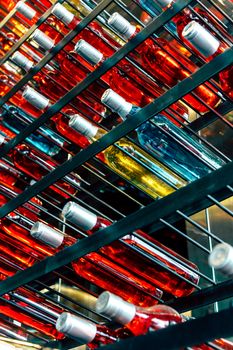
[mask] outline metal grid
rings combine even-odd
[[[110,127],[106,127],[108,134],[78,154],[76,148],[70,152],[71,141],[66,140],[67,148],[62,148],[63,156],[71,154],[72,158],[60,165],[58,161],[54,170],[15,198],[9,195],[10,201],[0,209],[1,218],[14,211],[22,217],[17,208],[36,195],[43,201],[45,208],[31,202],[32,207],[40,209],[44,220],[63,230],[69,229],[69,234],[87,236],[86,234],[58,218],[61,208],[59,203],[51,204],[51,197],[43,191],[61,178],[74,185],[68,174],[74,171],[81,174],[81,187],[77,186],[80,196],[73,196],[66,192],[71,198],[87,207],[92,208],[96,213],[116,222],[102,231],[80,240],[75,244],[23,271],[1,282],[1,295],[23,286],[44,296],[41,290],[45,288],[53,293],[53,297],[46,293],[46,299],[74,313],[83,315],[84,311],[78,312],[59,301],[54,296],[56,295],[79,305],[75,300],[49,288],[49,281],[54,281],[58,278],[90,292],[90,286],[86,287],[83,279],[75,277],[76,283],[72,278],[72,272],[69,266],[63,266],[81,257],[132,232],[142,227],[151,235],[163,228],[167,228],[189,241],[207,254],[211,251],[187,236],[186,232],[177,228],[176,222],[182,219],[192,224],[217,243],[223,240],[190,218],[191,215],[213,204],[217,205],[222,210],[232,217],[232,212],[219,202],[232,196],[232,164],[229,158],[199,135],[200,140],[211,148],[228,163],[220,169],[157,201],[153,201],[148,197],[133,196],[119,189],[113,182],[119,178],[94,156],[122,137],[127,135],[141,124],[162,111],[166,110],[170,116],[177,120],[169,106],[192,91],[198,86],[211,78],[232,63],[232,47],[206,65],[198,57],[192,53],[192,58],[202,65],[193,75],[167,91],[135,115],[109,131]],[[51,118],[70,102],[73,108],[73,98],[79,95],[113,66],[126,56],[128,61],[147,76],[153,82],[154,78],[140,67],[128,54],[153,33],[160,35],[163,27],[170,19],[187,6],[193,11],[192,6],[200,1],[178,1],[175,5],[156,18],[134,38],[92,72],[81,82],[32,122],[18,135],[7,143],[0,151],[0,155],[11,165],[11,160],[5,156],[28,136]],[[199,275],[210,286],[203,289],[195,285],[197,291],[188,297],[175,299],[170,295],[159,301],[167,303],[181,312],[212,303],[232,296],[232,281],[218,283],[200,271]],[[51,63],[56,54],[62,49],[95,18],[104,12],[104,16],[109,16],[108,7],[113,1],[104,0],[71,31],[48,53],[40,52],[44,56],[39,63],[19,80],[13,88],[2,97],[0,104],[4,110],[6,102],[36,75],[46,64]],[[181,123],[185,129],[196,134],[200,130],[216,120],[222,120],[229,128],[233,128],[225,116],[232,108],[232,103],[222,91],[221,96],[222,104],[215,108],[210,108],[208,113],[191,122]],[[120,210],[116,203],[110,204],[102,200],[94,190],[97,184],[103,188],[111,188],[116,191],[136,209],[130,214]],[[51,13],[50,8],[12,47],[0,62],[2,66],[26,41],[37,27],[47,19]],[[203,341],[212,340],[214,336],[227,336],[232,335],[230,331],[224,332],[222,326],[219,335],[215,330],[203,339],[195,338],[191,341]],[[142,26],[142,22],[127,9],[122,2],[114,1],[117,6]],[[13,9],[8,17],[2,21],[1,27],[7,26],[8,20],[16,14]],[[74,342],[65,340],[62,344],[64,349],[74,347]],[[93,310],[86,308],[92,316],[84,316],[96,322]],[[194,345],[189,340],[184,340],[183,346]],[[157,335],[148,335],[148,343],[151,337],[160,337],[159,331]],[[82,174],[88,174],[88,181],[84,181]],[[57,342],[49,342],[50,346],[57,347]],[[211,79],[212,88],[216,88],[216,83]],[[216,9],[221,10],[215,3],[210,2]],[[177,329],[190,326],[188,322],[186,326],[179,325]],[[40,277],[44,277],[47,283],[41,282]],[[126,136],[132,141],[138,143],[130,136]],[[224,13],[227,19],[232,22],[231,18]],[[110,347],[119,347],[124,345],[118,344]],[[52,209],[52,215],[47,208]],[[13,299],[18,297],[13,293]],[[54,185],[59,189],[59,184]],[[170,35],[174,35],[168,29]],[[29,228],[21,224],[23,228]],[[4,256],[0,260],[4,262]],[[92,293],[95,297],[98,293]],[[201,321],[197,326],[201,327]],[[221,39],[226,39],[220,35]],[[45,344],[48,340],[44,339]]]

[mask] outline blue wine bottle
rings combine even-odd
[[[65,143],[65,139],[60,136],[47,127],[41,126],[39,129],[43,135],[39,134],[40,133],[35,132],[26,138],[26,140],[28,143],[47,155],[50,156],[54,156],[59,153],[60,149]],[[0,120],[3,125],[10,130],[17,134],[18,134],[24,130],[26,126],[34,121],[34,118],[29,115],[19,108],[11,105],[4,105],[4,109],[0,115]],[[55,140],[56,144],[53,143]]]
[[[225,164],[225,161],[218,156],[204,145],[199,142],[198,138],[188,133],[175,125],[166,117],[160,114],[148,121],[142,124],[136,129],[138,140],[142,146],[143,146],[153,155],[176,173],[189,182],[193,181],[209,173],[213,170],[219,168]],[[127,117],[132,116],[138,112],[141,108],[130,104],[112,90],[108,88],[103,95],[101,101],[108,107],[115,112],[125,120]]]

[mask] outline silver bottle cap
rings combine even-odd
[[[91,123],[89,121],[77,114],[76,114],[72,116],[69,121],[69,126],[88,138],[91,138],[95,136],[98,130],[98,128]]]
[[[69,11],[62,5],[58,3],[53,7],[51,13],[55,16],[61,21],[65,24],[68,25],[71,23],[74,17],[74,14],[73,14]]]
[[[5,142],[5,136],[4,136],[0,134],[0,145],[4,144]]]
[[[173,2],[175,0],[156,0],[156,1],[162,8],[167,6]]]
[[[25,99],[35,107],[40,110],[42,110],[49,106],[49,99],[42,95],[32,88],[28,86],[24,89],[24,91],[22,95]]]
[[[101,293],[97,300],[96,306],[96,310],[97,312],[110,318],[116,322],[122,325],[128,324],[134,317],[136,312],[136,308],[135,305],[128,303],[118,296],[107,291],[106,291],[102,293]]]
[[[94,66],[98,64],[102,59],[103,58],[103,54],[96,49],[91,45],[84,40],[82,39],[78,41],[74,48],[77,53],[81,56],[89,63]]]
[[[186,40],[187,39],[203,56],[208,57],[212,55],[218,50],[220,43],[220,41],[216,38],[205,28],[195,21],[191,21],[190,23],[185,26],[182,32],[182,34]]]
[[[70,201],[63,207],[62,214],[63,217],[79,227],[84,230],[90,230],[96,225],[97,219],[97,215],[79,205],[79,204]]]
[[[31,36],[31,39],[35,41],[40,46],[44,49],[47,50],[49,50],[53,48],[55,43],[53,39],[52,39],[43,32],[40,30],[38,29],[37,28]]]
[[[125,99],[111,89],[107,89],[103,94],[101,98],[101,102],[104,104],[114,112],[115,112],[121,116],[123,118],[125,118],[130,112],[132,108],[132,104],[128,103]]]
[[[95,338],[97,329],[95,324],[80,317],[71,314],[67,312],[63,312],[58,318],[56,322],[56,329],[60,332],[64,333],[69,336],[76,339],[80,342],[84,344],[86,344],[90,342]]]
[[[20,1],[16,4],[15,9],[23,15],[30,20],[33,19],[36,14],[36,11],[22,1]]]
[[[29,71],[33,66],[34,62],[30,60],[25,56],[18,51],[17,51],[12,55],[11,59],[15,64],[22,68],[26,71]]]
[[[214,268],[221,271],[223,273],[230,276],[233,276],[233,247],[230,245],[226,243],[220,243],[215,246],[213,250],[209,256],[208,261],[209,265]]]
[[[116,12],[112,14],[108,20],[108,24],[111,26],[118,32],[127,39],[129,39],[135,32],[136,28],[133,24],[132,26],[129,21],[128,21],[122,16],[118,13]]]
[[[60,232],[46,225],[41,222],[35,222],[30,231],[30,233],[32,237],[41,241],[52,247],[57,248],[62,244],[64,239],[64,235]]]

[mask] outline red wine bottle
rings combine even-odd
[[[123,236],[122,240],[129,245],[125,246],[122,242],[116,241],[106,246],[102,247],[99,251],[110,257],[120,266],[129,267],[130,270],[143,277],[152,284],[167,292],[179,297],[190,294],[194,290],[193,286],[173,274],[174,272],[194,283],[198,284],[199,278],[197,274],[181,264],[184,263],[197,271],[197,266],[189,261],[180,256],[140,230],[137,231],[142,237],[141,239],[132,235]],[[110,221],[97,215],[74,202],[69,202],[63,207],[62,216],[73,224],[85,231],[90,235],[112,224]],[[139,249],[139,251],[155,259],[159,264],[153,261],[151,261],[145,257],[130,249],[129,246],[135,247]],[[165,251],[165,254],[153,247],[143,241],[143,238],[147,238],[151,243]],[[180,260],[180,263],[170,257],[166,256],[166,252],[171,254]],[[164,270],[163,266],[169,268]]]
[[[134,275],[127,269],[120,266],[113,261],[106,257],[94,252],[93,252],[71,263],[72,264],[74,271],[80,276],[97,285],[102,288],[108,287],[111,291],[122,296],[124,299],[129,300],[138,305],[153,305],[158,301],[148,294],[149,293],[159,299],[163,293],[160,290],[144,280],[139,276]],[[35,238],[45,243],[54,248],[58,251],[77,242],[77,240],[73,237],[63,234],[59,231],[40,222],[36,222],[31,229],[31,235]]]

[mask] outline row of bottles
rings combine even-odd
[[[77,341],[82,344],[87,344],[88,349],[93,349],[97,348],[101,345],[107,345],[126,338],[140,335],[159,330],[178,323],[185,322],[185,318],[173,309],[165,305],[158,305],[148,308],[136,307],[132,304],[125,301],[119,297],[109,292],[103,292],[99,297],[96,304],[96,310],[103,315],[108,317],[118,325],[122,325],[121,328],[112,329],[106,326],[100,325],[96,325],[84,319],[66,312],[62,313],[57,320],[56,325],[57,330],[66,334]],[[233,344],[225,339],[219,339],[212,342],[213,346],[228,350],[233,349]],[[198,350],[212,350],[211,343],[210,346],[204,344],[191,347],[191,349]]]
[[[72,267],[76,274],[91,283],[118,295],[108,294],[99,298],[99,306],[107,297],[111,301],[110,310],[115,305],[123,303],[126,313],[119,311],[124,320],[115,319],[123,328],[112,331],[105,326],[95,326],[64,311],[22,287],[0,299],[1,313],[52,338],[62,340],[66,334],[88,344],[90,348],[96,348],[100,343],[107,344],[129,336],[141,334],[167,326],[172,322],[183,322],[182,316],[171,309],[157,304],[164,292],[177,297],[189,295],[199,283],[199,274],[197,266],[179,255],[142,231],[138,230],[113,243],[72,262]],[[118,114],[118,123],[130,118],[173,86],[197,70],[198,66],[175,50],[167,40],[160,38],[149,38],[129,56],[155,79],[150,79],[127,60],[123,59],[52,118],[50,122],[44,125],[9,152],[8,157],[16,169],[4,161],[0,161],[0,200],[3,205],[60,165],[56,158],[62,150],[69,151],[69,145],[73,143],[81,149],[98,140],[107,133],[101,123],[106,118],[111,118],[111,112]],[[153,199],[161,198],[224,165],[225,161],[181,126],[188,118],[189,109],[179,100],[161,114],[137,127],[135,142],[122,138],[95,157],[125,180],[141,190]],[[70,224],[66,234],[44,221],[44,201],[36,197],[0,220],[0,276],[2,280],[76,243],[84,236],[88,236],[112,224],[110,220],[96,215],[73,201],[82,189],[83,180],[77,173],[71,173],[47,188],[42,195],[61,208],[68,199],[61,213],[62,219]],[[20,91],[10,98],[3,106],[0,113],[0,143],[2,147],[19,133],[118,50],[122,45],[115,37],[110,35],[97,21],[93,22],[62,50]],[[52,14],[10,58],[0,69],[0,95],[4,96],[28,72],[71,30],[82,20],[59,3],[52,7]],[[4,7],[9,11],[15,7],[16,17],[9,19],[9,26],[16,26],[13,33],[2,30],[0,37],[2,56],[10,49],[51,4],[48,0],[36,1],[32,4],[10,0],[4,3],[0,13],[4,15]],[[184,12],[186,21],[181,29],[178,17],[176,21],[178,36],[207,62],[228,48],[195,18],[188,18],[188,12]],[[207,81],[183,98],[186,104],[202,114],[217,106],[222,101],[217,88]],[[142,29],[130,23],[117,12],[108,17],[108,24],[128,41]],[[231,70],[227,69],[219,74],[219,83],[223,91],[230,96],[232,92]],[[77,228],[74,232],[68,230],[71,225]],[[210,349],[201,346],[192,349]],[[114,312],[105,316],[113,318]],[[150,317],[150,307],[154,316]],[[88,330],[88,340],[84,335]],[[145,314],[149,318],[144,322]]]

